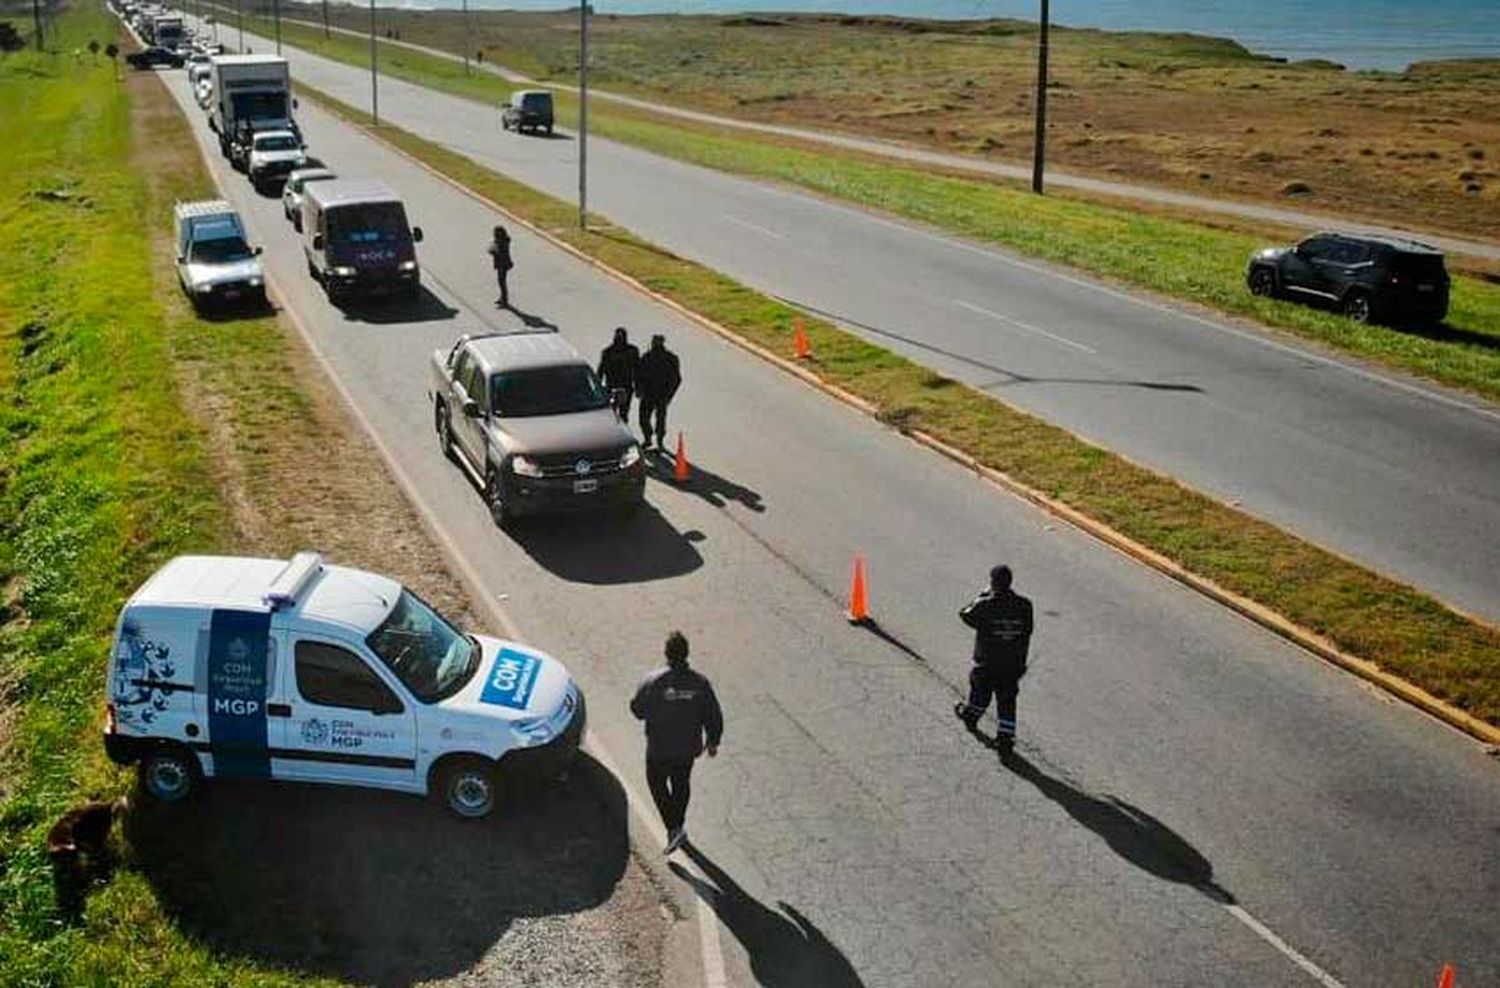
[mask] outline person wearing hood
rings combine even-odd
[[[657,448],[664,448],[667,411],[669,404],[681,385],[680,365],[677,356],[666,348],[664,336],[656,333],[651,339],[650,349],[639,359],[635,379],[640,399],[640,423],[642,434],[642,449],[649,449],[654,437]]]
[[[636,384],[636,377],[640,356],[638,348],[629,342],[627,331],[624,327],[617,327],[614,332],[613,342],[601,352],[597,373],[613,399],[615,391],[624,391],[623,398],[615,407],[622,420],[627,420]]]
[[[497,278],[500,295],[496,305],[502,308],[509,308],[507,276],[514,265],[512,257],[510,237],[504,226],[496,225],[493,229],[493,239],[488,249]]]

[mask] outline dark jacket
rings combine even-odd
[[[681,381],[678,357],[664,348],[650,348],[640,357],[635,376],[637,390],[643,400],[660,401],[670,401],[680,387]]]
[[[962,621],[977,632],[973,655],[975,663],[1008,667],[1017,672],[1024,672],[1030,639],[1033,629],[1033,608],[1030,600],[1013,592],[985,590],[959,613]]]
[[[612,343],[602,351],[597,373],[603,380],[607,387],[634,389],[640,356],[638,348],[628,343]]]
[[[498,271],[508,271],[514,266],[511,254],[510,240],[506,239],[502,241],[493,241],[487,249],[491,255],[494,268]]]
[[[688,667],[658,669],[643,680],[630,704],[631,713],[645,722],[648,759],[692,760],[702,752],[706,735],[708,745],[718,747],[723,731],[722,712],[711,685],[706,677]]]

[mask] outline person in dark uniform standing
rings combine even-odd
[[[628,421],[630,407],[636,384],[636,374],[640,356],[638,348],[629,343],[627,331],[624,327],[617,327],[614,332],[613,342],[601,352],[597,373],[611,393],[612,402],[616,391],[624,391],[623,396],[616,405],[616,410],[622,421]]]
[[[667,408],[681,385],[680,365],[677,356],[666,348],[663,334],[652,335],[650,349],[640,358],[635,379],[640,398],[640,424],[642,432],[642,449],[649,449],[654,435],[657,448],[664,448]]]
[[[685,817],[691,793],[690,782],[695,759],[705,750],[710,758],[716,757],[723,733],[722,712],[709,679],[688,666],[689,643],[680,631],[672,631],[664,645],[668,665],[644,678],[630,704],[631,713],[646,724],[646,773],[650,792],[669,833],[665,853],[671,854],[686,843]]]
[[[996,701],[998,724],[996,746],[1003,754],[1012,749],[1015,739],[1019,682],[1025,673],[1030,638],[1033,630],[1033,610],[1031,601],[1011,590],[1012,573],[1008,566],[998,565],[991,569],[989,589],[981,593],[959,613],[961,620],[976,632],[968,702],[955,705],[955,713],[971,732],[977,732],[978,721],[988,708],[992,695]]]
[[[511,250],[510,236],[503,226],[497,225],[493,228],[493,239],[488,248],[497,277],[500,296],[496,303],[503,308],[509,308],[507,279],[509,271],[514,267]]]

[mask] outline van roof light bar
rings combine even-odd
[[[316,552],[307,551],[295,554],[285,567],[274,579],[262,598],[263,602],[274,611],[295,604],[298,597],[321,572],[324,565],[322,556]]]

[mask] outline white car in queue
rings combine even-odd
[[[180,802],[205,778],[242,777],[380,788],[433,796],[462,818],[483,818],[495,810],[505,785],[523,779],[546,779],[562,774],[575,756],[585,725],[584,696],[561,662],[518,643],[463,633],[397,581],[368,572],[326,564],[316,553],[299,553],[292,560],[184,555],[168,562],[134,593],[120,614],[107,679],[106,752],[118,764],[137,764],[142,790],[161,801]]]
[[[282,199],[284,214],[298,232],[302,231],[302,202],[305,186],[309,183],[336,179],[337,175],[331,170],[321,167],[305,167],[294,170],[288,174],[283,190]]]

